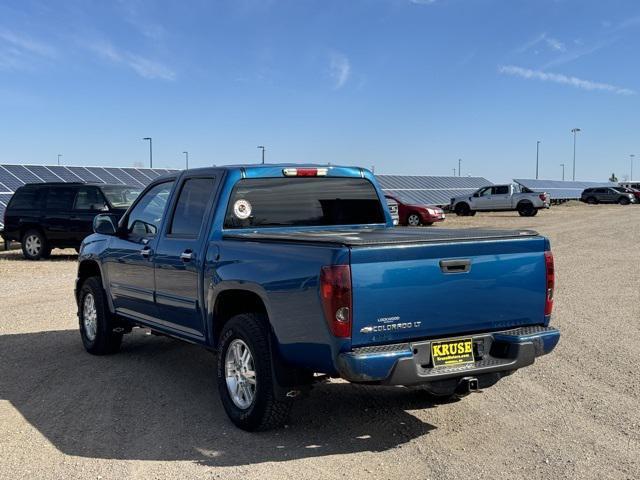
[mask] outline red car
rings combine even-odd
[[[624,193],[632,193],[636,199],[637,202],[640,203],[640,190],[638,190],[633,188],[620,186],[621,187],[614,187],[614,189]]]
[[[436,222],[440,222],[445,220],[445,214],[442,208],[431,206],[406,204],[396,197],[388,194],[387,193],[386,198],[394,200],[398,205],[399,224],[402,225],[414,226],[425,225],[431,225]]]

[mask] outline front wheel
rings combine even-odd
[[[85,348],[89,353],[96,355],[103,355],[117,352],[120,347],[123,334],[114,332],[114,327],[113,316],[107,307],[105,294],[99,277],[91,277],[86,279],[82,285],[80,292],[79,313],[79,325],[82,341]]]
[[[281,426],[288,418],[292,404],[292,399],[283,395],[275,390],[274,363],[264,316],[252,313],[236,315],[226,323],[221,333],[218,352],[217,379],[219,392],[224,409],[232,422],[238,427],[247,431],[267,430]]]
[[[411,213],[413,214],[408,215],[407,220],[408,225],[411,226],[420,226],[421,224],[421,220],[419,215],[415,213]]]
[[[456,215],[461,216],[467,216],[469,215],[471,210],[470,209],[469,205],[466,203],[458,203],[460,204],[456,205],[455,210]]]
[[[630,203],[630,199],[627,197],[621,197],[619,200],[619,204],[622,205],[629,205]]]

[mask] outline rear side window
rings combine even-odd
[[[17,190],[11,198],[8,209],[40,209],[42,206],[42,195],[44,188],[24,187]]]
[[[509,187],[507,186],[495,186],[497,187],[493,187],[494,191],[494,194],[500,195],[504,195],[509,193]]]
[[[73,205],[74,200],[77,189],[70,187],[49,187],[46,203],[46,210],[71,210]]]
[[[214,190],[215,178],[192,178],[185,181],[180,192],[173,215],[172,223],[169,229],[168,233],[174,235],[197,236],[200,231],[206,209]]]
[[[234,187],[225,217],[225,228],[232,228],[294,226],[313,226],[371,224],[385,223],[385,218],[381,203],[374,187],[368,180],[360,178],[281,178],[247,179],[240,180]]]

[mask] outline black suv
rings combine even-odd
[[[3,236],[6,242],[12,240],[21,242],[24,258],[35,260],[49,256],[53,248],[74,248],[78,249],[82,240],[93,232],[92,227],[93,218],[99,213],[106,212],[122,215],[141,191],[139,187],[120,185],[77,183],[39,183],[25,185],[17,189],[8,204],[5,213]]]
[[[617,187],[608,187],[604,187],[588,188],[583,191],[581,197],[581,201],[591,204],[604,203],[618,203],[622,205],[627,205],[631,203],[635,203],[636,199],[634,193],[629,193]]]

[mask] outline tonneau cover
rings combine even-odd
[[[346,230],[318,230],[284,231],[272,231],[265,229],[250,231],[233,232],[227,231],[223,235],[225,239],[230,239],[260,241],[273,241],[296,242],[331,244],[347,246],[369,246],[403,244],[444,243],[510,239],[539,236],[534,230],[505,230],[471,229],[421,228],[403,227],[401,228],[370,228]]]

